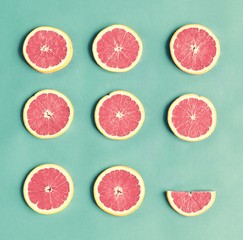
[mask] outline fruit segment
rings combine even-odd
[[[214,191],[194,191],[190,192],[184,191],[167,191],[167,198],[169,203],[174,210],[181,214],[185,216],[196,216],[201,214],[208,210],[213,204],[215,200],[216,196],[216,192]]]

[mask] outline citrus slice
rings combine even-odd
[[[24,183],[23,192],[26,203],[35,211],[41,214],[52,214],[57,213],[61,211],[68,206],[73,197],[74,189],[73,182],[71,177],[66,170],[59,166],[55,164],[43,164],[33,169],[28,175]]]
[[[173,133],[178,137],[183,140],[192,142],[195,141],[199,141],[204,139],[210,136],[213,132],[216,126],[217,117],[216,116],[216,111],[213,105],[210,100],[202,96],[199,96],[195,94],[186,94],[176,99],[171,105],[168,112],[168,123]]]
[[[115,91],[103,97],[98,103],[96,107],[94,117],[95,115],[95,122],[98,129],[103,135],[111,139],[118,140],[122,140],[127,139],[135,135],[139,131],[143,124],[145,118],[145,114],[144,109],[142,104],[137,97],[130,93],[125,91],[119,90],[120,91]]]
[[[185,216],[196,216],[201,214],[208,210],[213,204],[215,200],[216,196],[216,192],[214,191],[195,191],[191,192],[181,191],[167,191],[167,198],[169,203],[174,210],[179,213]]]
[[[125,72],[131,70],[139,61],[141,57],[143,48],[142,42],[140,38],[136,32],[130,28],[126,26],[122,25],[112,25],[102,30],[96,37],[93,43],[92,49],[95,60],[99,66],[106,70],[113,72]]]
[[[98,177],[95,182],[94,187],[94,197],[97,204],[102,210],[112,215],[119,216],[125,216],[130,214],[136,210],[141,204],[144,198],[145,193],[145,189],[143,180],[139,173],[129,167],[123,166],[114,166],[103,171]]]
[[[190,74],[201,74],[205,73],[214,67],[218,60],[220,53],[220,44],[216,36],[212,32],[211,30],[204,26],[197,24],[190,24],[182,27],[177,30],[172,37],[170,43],[170,51],[172,58],[174,62],[181,70]]]
[[[37,92],[34,96],[29,99],[25,105],[23,112],[23,118],[24,124],[27,130],[33,135],[39,138],[45,139],[58,137],[66,131],[70,126],[73,118],[74,112],[72,104],[66,96],[59,92],[55,90],[44,90]]]
[[[25,59],[30,66],[36,70],[43,73],[51,73],[59,70],[63,68],[68,65],[71,60],[73,52],[72,42],[67,34],[61,30],[53,27],[43,26],[35,29],[29,33],[24,42],[23,47],[23,54]]]

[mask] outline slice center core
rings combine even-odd
[[[118,197],[122,195],[123,195],[123,189],[121,187],[117,186],[114,190],[114,193],[116,197]]]
[[[196,115],[194,114],[192,115],[191,116],[191,120],[196,120]]]
[[[43,45],[40,50],[43,52],[47,52],[52,50],[48,47],[50,46],[44,45]]]
[[[116,117],[120,119],[125,115],[119,111],[116,113]]]
[[[50,186],[46,186],[45,188],[45,192],[49,193],[53,191],[52,187]]]
[[[53,113],[51,111],[47,110],[44,112],[44,118],[46,118],[50,119],[53,115]]]

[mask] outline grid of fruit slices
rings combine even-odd
[[[123,166],[116,166],[103,171],[97,179],[94,186],[94,195],[97,205],[106,212],[118,216],[125,216],[136,210],[140,205],[144,197],[145,189],[141,176],[133,169]],[[63,210],[71,201],[73,194],[73,184],[70,175],[60,166],[53,164],[47,164],[36,167],[27,177],[23,189],[26,202],[34,210],[43,214],[51,214]],[[191,74],[201,74],[210,70],[217,62],[220,52],[220,46],[216,36],[206,27],[196,24],[191,24],[182,27],[175,32],[171,39],[170,48],[172,59],[181,70]],[[23,115],[25,126],[30,133],[37,137],[45,139],[59,136],[66,131],[71,124],[73,116],[73,108],[69,99],[61,93],[54,90],[44,90],[39,92],[26,103]],[[144,121],[144,110],[140,101],[133,94],[123,91],[116,91],[101,99],[96,108],[95,115],[95,122],[100,132],[108,138],[121,140],[129,138],[139,131]],[[131,70],[140,60],[143,48],[142,41],[135,31],[124,25],[113,25],[99,32],[93,43],[93,54],[97,64],[108,71],[123,72]],[[199,141],[205,139],[213,132],[216,125],[216,112],[214,106],[207,98],[192,94],[186,94],[175,100],[168,111],[168,123],[175,135],[186,141]],[[23,46],[23,55],[31,67],[43,73],[50,73],[61,69],[68,65],[71,60],[73,51],[71,41],[68,35],[60,29],[49,27],[40,27],[35,29],[27,36]],[[216,195],[214,191],[179,192],[173,191],[167,191],[167,197],[172,209],[185,216],[196,216],[208,210],[214,203]],[[134,196],[133,201],[130,195]]]

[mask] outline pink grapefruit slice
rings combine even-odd
[[[63,68],[68,65],[72,58],[73,53],[73,49],[71,40],[67,34],[61,30],[53,27],[46,26],[42,26],[35,29],[29,33],[24,42],[23,47],[23,53],[24,57],[29,65],[36,70],[43,73],[51,73],[59,70]]]
[[[181,214],[185,216],[196,216],[201,214],[207,211],[213,204],[215,200],[216,196],[216,192],[214,191],[195,191],[191,192],[181,191],[167,191],[167,198],[169,203],[174,210],[180,214]]]
[[[67,171],[61,167],[55,164],[44,164],[37,167],[30,172],[25,181],[23,189],[23,192],[26,203],[35,211],[41,214],[52,214],[57,213],[61,211],[68,206],[72,198],[74,193],[74,189],[73,182],[71,177]]]
[[[43,139],[54,138],[59,136],[65,132],[70,126],[72,122],[74,114],[73,106],[69,99],[63,94],[55,90],[43,90],[38,92],[33,96],[29,99],[25,105],[23,112],[23,118],[24,124],[26,128],[30,133],[36,137]]]
[[[174,62],[181,70],[190,74],[202,74],[207,72],[214,67],[218,60],[220,53],[220,44],[217,38],[210,29],[204,26],[197,24],[188,24],[178,29],[174,34],[171,39],[170,44],[170,51],[172,58]]]
[[[210,100],[202,96],[199,96],[195,94],[185,94],[175,100],[171,105],[168,112],[168,123],[173,133],[178,137],[183,140],[192,142],[195,141],[199,141],[205,139],[211,135],[215,129],[217,120],[215,107]]]
[[[108,95],[104,96],[98,103],[96,107],[94,116],[96,125],[98,129],[102,134],[108,138],[116,140],[124,140],[129,138],[135,135],[141,128],[143,124],[145,118],[145,114],[143,106],[139,99],[132,94],[125,91],[120,90],[112,92]]]
[[[140,38],[136,32],[130,28],[124,25],[112,25],[102,30],[96,37],[93,43],[92,49],[94,58],[98,65],[104,69],[113,72],[125,72],[130,70],[135,67],[139,61],[142,55],[143,46],[142,42]]]
[[[114,166],[103,171],[98,177],[94,185],[94,197],[97,204],[102,210],[112,215],[119,216],[125,216],[130,214],[136,210],[141,204],[144,198],[145,193],[145,189],[143,180],[139,173],[133,169],[129,167],[123,166]]]

